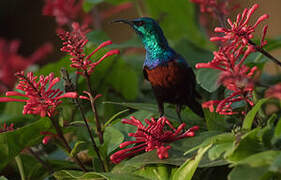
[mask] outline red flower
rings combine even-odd
[[[252,46],[249,44],[249,40],[253,38],[253,33],[258,25],[263,21],[268,18],[269,18],[269,14],[265,14],[258,18],[258,19],[254,25],[248,25],[250,18],[255,11],[259,6],[258,4],[254,4],[251,9],[248,10],[247,8],[244,10],[242,14],[239,13],[236,18],[236,21],[233,23],[229,18],[227,21],[230,26],[230,28],[217,27],[215,28],[215,32],[222,33],[223,35],[224,36],[213,37],[209,40],[213,41],[230,42],[234,49],[235,48],[239,48],[240,46],[244,47],[248,45]],[[267,43],[264,39],[265,35],[267,31],[267,26],[265,26],[263,32],[263,36],[261,40],[261,47],[265,45]]]
[[[217,105],[216,111],[220,114],[228,115],[237,114],[237,112],[234,112],[231,105],[235,102],[244,101],[252,106],[253,106],[252,97],[252,93],[254,89],[254,83],[253,76],[257,70],[256,66],[250,68],[242,64],[251,52],[254,52],[251,45],[246,51],[241,47],[237,50],[229,46],[225,46],[227,47],[220,48],[219,51],[213,53],[214,57],[212,61],[207,63],[200,63],[196,64],[196,68],[206,68],[217,69],[221,71],[218,82],[224,86],[232,92],[229,97],[222,100],[214,100],[203,103],[203,108],[208,108],[212,113],[214,110],[214,105]]]
[[[19,41],[15,40],[8,42],[3,39],[0,38],[0,82],[1,80],[0,87],[0,93],[2,88],[4,90],[8,89],[12,89],[13,88],[16,81],[16,79],[14,75],[16,72],[24,70],[29,66],[33,64],[43,58],[49,53],[53,50],[51,44],[47,43],[34,52],[32,55],[26,58],[19,55],[18,52],[19,47],[20,43]]]
[[[42,139],[42,143],[45,145],[47,145],[51,139],[58,137],[57,136],[57,135],[51,132],[40,132],[41,135],[47,135]]]
[[[2,133],[8,131],[13,131],[14,129],[14,124],[13,123],[8,126],[5,122],[1,127],[0,125],[0,133]]]
[[[72,56],[74,56],[70,59],[72,62],[71,67],[75,68],[79,71],[77,73],[84,75],[88,74],[88,75],[92,73],[93,72],[95,67],[108,57],[120,53],[119,50],[111,50],[105,54],[105,55],[95,62],[92,62],[90,59],[96,52],[102,48],[111,44],[113,43],[111,41],[107,41],[101,44],[93,51],[87,56],[83,53],[83,49],[86,44],[87,44],[88,40],[86,36],[86,33],[90,30],[87,30],[85,26],[80,27],[78,23],[73,23],[72,25],[73,31],[71,32],[66,32],[59,34],[60,38],[64,41],[63,46],[60,51],[67,52]]]
[[[124,119],[121,121],[125,124],[129,124],[137,127],[137,132],[127,134],[132,137],[135,137],[136,141],[127,141],[120,144],[120,148],[123,148],[127,146],[133,144],[137,144],[130,148],[124,149],[117,152],[113,154],[110,158],[112,162],[116,164],[129,157],[133,156],[138,153],[145,151],[147,152],[156,149],[159,159],[168,158],[168,150],[172,146],[164,146],[164,145],[183,138],[187,137],[191,137],[195,135],[194,131],[199,129],[198,125],[193,127],[184,132],[183,131],[186,123],[182,123],[176,130],[171,124],[166,117],[160,117],[157,121],[152,117],[151,120],[145,119],[147,126],[144,126],[141,121],[137,120],[135,117],[131,117],[131,119]],[[167,124],[170,129],[169,131],[166,126]]]
[[[56,111],[57,106],[62,103],[61,98],[77,98],[78,96],[76,92],[69,92],[64,94],[60,89],[52,89],[54,85],[60,81],[59,77],[54,78],[54,74],[52,73],[45,77],[42,74],[40,77],[34,76],[32,72],[30,72],[25,76],[23,71],[16,74],[17,77],[20,81],[16,88],[23,92],[11,91],[6,92],[6,96],[19,96],[27,99],[19,99],[7,97],[0,97],[0,102],[25,102],[26,104],[23,110],[23,114],[37,114],[42,117],[46,116],[52,117]]]
[[[239,101],[243,101],[247,103],[252,106],[255,104],[252,101],[252,93],[254,89],[254,74],[257,70],[257,67],[250,68],[242,64],[251,53],[255,51],[255,48],[252,44],[251,40],[253,37],[253,33],[258,24],[269,17],[267,14],[261,16],[253,26],[248,25],[249,20],[252,15],[258,7],[256,3],[251,9],[245,9],[242,14],[238,14],[235,22],[233,23],[229,18],[228,21],[230,28],[229,29],[220,27],[215,28],[215,32],[223,33],[223,36],[213,37],[212,36],[211,41],[220,41],[223,43],[221,48],[213,53],[214,57],[212,61],[207,63],[200,63],[196,64],[196,68],[209,68],[216,69],[222,71],[217,82],[221,84],[231,91],[231,95],[222,100],[214,100],[203,103],[203,107],[208,108],[212,111],[214,111],[214,105],[217,105],[216,112],[222,114],[229,115],[239,113],[233,111],[232,104]],[[261,39],[261,47],[265,45],[266,41],[264,40],[267,29],[267,26],[265,26],[263,35]]]
[[[190,1],[199,5],[200,7],[200,12],[205,13],[209,13],[214,14],[218,13],[223,14],[228,14],[229,10],[227,8],[229,3],[228,1],[230,0],[220,0],[222,1],[216,0],[190,0]]]
[[[269,97],[274,98],[281,100],[281,83],[277,83],[279,84],[276,84],[268,89],[265,93],[265,97]]]
[[[45,0],[45,4],[43,8],[43,15],[56,17],[56,22],[61,26],[68,24],[71,24],[78,16],[82,9],[82,6],[83,0],[79,0],[78,2],[75,0]]]

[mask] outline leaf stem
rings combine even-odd
[[[85,124],[89,135],[93,146],[94,151],[96,152],[99,160],[103,167],[104,172],[107,168],[107,166],[104,164],[99,150],[93,136],[89,125],[86,119],[85,114],[85,113],[82,108],[81,104],[79,100],[79,98],[75,98],[77,99],[74,99],[75,104],[77,105],[81,114],[83,120]],[[64,80],[65,85],[65,91],[76,91],[77,93],[77,88],[76,90],[77,84],[75,87],[74,85],[71,81],[71,80],[67,71],[63,68],[62,70],[61,68],[61,74]]]
[[[39,155],[30,148],[27,148],[27,151],[32,155],[33,155],[36,160],[41,163],[41,165],[49,171],[49,174],[52,174],[54,171],[50,166],[48,162],[42,160]]]
[[[262,48],[260,47],[252,41],[249,39],[248,40],[249,44],[253,45],[256,51],[260,52],[261,53],[272,61],[276,64],[280,66],[281,66],[281,62],[277,59],[274,57],[269,53]]]
[[[66,140],[60,127],[57,121],[55,120],[51,117],[49,117],[52,122],[53,126],[54,126],[57,133],[59,139],[62,141],[65,148],[68,153],[69,154],[70,154],[72,150],[70,146]],[[84,172],[87,172],[88,171],[85,167],[81,161],[77,156],[76,154],[73,158],[73,159],[75,162],[76,163],[77,163]]]
[[[93,146],[93,149],[96,151],[98,158],[102,165],[104,171],[106,170],[105,166],[102,160],[100,152],[97,146],[91,131],[85,116],[85,114],[82,108],[78,98],[76,99],[75,100],[76,104],[77,104],[81,114],[83,120],[85,124],[89,135]]]
[[[100,122],[97,110],[95,101],[91,101],[92,109],[93,112],[95,117],[96,122],[96,126],[99,139],[101,145],[102,143],[103,145],[104,140],[103,139],[103,134],[101,126],[101,122]],[[91,85],[90,78],[87,72],[85,72],[85,75],[87,83],[88,89],[92,97],[95,97],[96,95],[96,94],[92,88]]]
[[[19,155],[18,154],[15,158],[15,160],[17,164],[20,174],[21,178],[21,180],[26,180],[25,175],[25,174],[22,161]]]

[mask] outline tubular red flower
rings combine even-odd
[[[267,14],[260,16],[254,25],[249,25],[248,23],[252,15],[256,10],[259,7],[258,4],[254,4],[248,11],[247,7],[246,10],[245,8],[242,14],[239,13],[236,18],[236,22],[232,22],[229,18],[227,21],[230,27],[231,28],[225,28],[219,27],[215,28],[214,32],[218,32],[223,34],[223,36],[213,37],[209,40],[214,41],[229,42],[231,46],[235,47],[236,49],[240,46],[244,47],[248,45],[252,46],[249,44],[249,40],[253,38],[253,32],[255,32],[256,27],[264,20],[269,18],[269,15]],[[265,45],[263,42],[267,30],[267,26],[263,31],[263,36],[262,40],[261,47]]]
[[[183,123],[176,129],[171,124],[166,117],[161,117],[157,120],[151,117],[151,120],[145,119],[146,126],[143,125],[141,121],[132,116],[130,119],[122,119],[122,123],[132,125],[137,127],[137,132],[127,134],[132,137],[135,137],[136,141],[127,141],[120,144],[120,148],[124,148],[135,143],[137,145],[126,149],[120,150],[113,154],[110,158],[112,162],[116,164],[127,158],[131,157],[135,155],[140,152],[145,151],[147,152],[156,149],[159,159],[168,158],[168,149],[172,148],[169,146],[164,147],[164,145],[183,138],[190,137],[195,135],[194,131],[200,130],[198,126],[193,127],[184,132],[185,123]],[[165,127],[167,126],[171,129],[169,130]]]
[[[0,125],[0,133],[6,132],[9,131],[13,131],[14,129],[14,124],[13,123],[9,125],[8,126],[5,122],[1,127]]]
[[[219,50],[214,52],[214,57],[212,61],[207,63],[198,63],[195,68],[207,68],[216,69],[222,71],[219,76],[218,83],[221,84],[228,89],[231,93],[231,95],[222,100],[209,101],[204,103],[203,106],[205,108],[209,108],[210,111],[214,111],[216,105],[216,111],[220,114],[228,115],[237,114],[238,112],[233,111],[232,104],[236,102],[243,101],[247,104],[253,106],[254,104],[251,99],[255,84],[254,77],[255,72],[257,72],[258,68],[254,66],[255,67],[249,68],[243,64],[248,56],[253,52],[255,52],[255,47],[249,42],[253,37],[253,33],[258,25],[270,16],[266,14],[260,17],[254,25],[248,25],[249,21],[251,17],[258,7],[258,5],[256,4],[249,9],[245,9],[242,14],[238,14],[234,23],[229,18],[227,22],[231,28],[227,28],[219,27],[215,28],[215,32],[222,33],[223,36],[213,37],[209,40],[214,41],[222,41],[222,46]],[[266,44],[265,37],[267,30],[268,26],[264,26],[263,35],[261,39],[260,48]]]
[[[101,49],[113,43],[110,41],[106,41],[101,44],[93,51],[87,56],[83,53],[83,49],[86,44],[87,44],[88,40],[86,36],[86,35],[89,31],[85,26],[79,27],[81,26],[77,23],[73,23],[72,25],[73,31],[71,32],[64,32],[59,34],[59,37],[64,41],[63,44],[64,45],[61,49],[61,51],[69,53],[72,57],[70,60],[72,61],[71,67],[78,69],[77,73],[83,75],[89,75],[93,72],[95,67],[99,64],[105,59],[110,56],[115,55],[120,53],[119,50],[112,50],[108,52],[102,57],[98,60],[94,62],[91,59],[94,54]]]
[[[25,102],[26,104],[23,110],[23,114],[37,114],[42,117],[46,116],[53,116],[56,111],[57,106],[63,102],[59,99],[66,98],[77,98],[78,96],[76,92],[68,92],[64,94],[61,90],[57,89],[53,89],[54,85],[59,82],[60,78],[54,78],[54,74],[52,73],[45,77],[43,76],[38,77],[34,76],[32,72],[30,72],[25,76],[23,71],[16,74],[17,77],[20,81],[16,88],[23,92],[11,91],[7,92],[5,96],[19,96],[24,98],[22,99],[13,98],[7,97],[0,97],[0,102],[12,102],[10,101],[19,102]]]

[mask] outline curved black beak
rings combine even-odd
[[[112,19],[111,24],[114,23],[122,23],[129,24],[131,27],[133,25],[132,21],[131,21],[128,19],[115,19],[117,20],[113,20]]]

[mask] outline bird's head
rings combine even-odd
[[[161,29],[157,22],[153,19],[148,17],[140,17],[142,18],[130,19],[120,19],[112,21],[114,23],[119,23],[117,22],[124,23],[130,25],[140,37],[143,40],[149,40],[147,39],[158,41],[162,41],[164,40],[166,42],[165,38]]]

